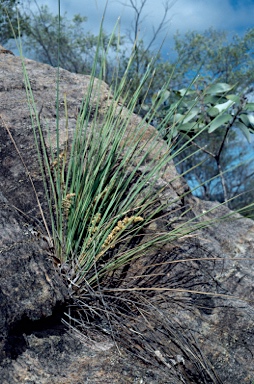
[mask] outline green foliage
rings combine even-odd
[[[252,103],[248,103],[246,98],[231,93],[235,87],[225,83],[215,83],[202,89],[195,82],[190,88],[172,92],[166,89],[160,91],[151,98],[151,105],[143,105],[143,109],[147,112],[147,118],[151,113],[155,118],[157,128],[168,143],[176,142],[177,139],[180,145],[176,144],[176,148],[183,146],[183,141],[187,142],[186,148],[182,156],[189,159],[192,152],[195,155],[197,163],[205,161],[208,156],[214,164],[210,174],[206,173],[207,179],[203,179],[205,184],[208,181],[214,183],[213,179],[216,175],[220,176],[224,197],[222,201],[228,200],[230,198],[224,172],[229,169],[229,157],[228,162],[222,161],[226,147],[227,140],[233,140],[238,130],[242,133],[249,143],[254,132],[254,119],[252,113],[253,108]],[[231,163],[235,160],[231,156]],[[194,149],[189,145],[193,143]],[[191,164],[186,164],[187,169]],[[216,131],[216,135],[210,135]],[[206,170],[208,170],[207,164],[205,164]],[[170,99],[176,100],[171,103]],[[180,170],[184,173],[184,169]],[[165,121],[167,125],[165,128]]]
[[[66,14],[60,17],[60,33],[58,27],[58,15],[54,16],[46,5],[40,7],[37,13],[27,13],[26,15],[29,21],[26,27],[26,36],[23,40],[23,46],[26,51],[30,52],[33,57],[37,60],[51,65],[56,67],[59,63],[60,67],[76,73],[89,73],[91,72],[97,48],[99,38],[101,39],[100,48],[100,55],[104,55],[110,41],[110,48],[111,52],[116,52],[119,44],[117,35],[107,36],[103,31],[100,37],[84,31],[85,25],[87,18],[79,15],[75,15],[72,20],[68,19]],[[107,61],[104,64],[104,78],[107,77],[112,69]],[[59,59],[58,56],[58,46],[59,48]]]
[[[216,83],[203,89],[182,89],[178,91],[174,91],[175,98],[179,99],[171,104],[167,103],[170,96],[170,91],[166,90],[161,90],[152,97],[150,108],[144,104],[143,108],[155,114],[158,120],[164,119],[165,114],[171,113],[171,117],[169,121],[169,126],[167,130],[167,137],[170,141],[172,137],[171,131],[174,131],[173,138],[180,133],[192,136],[206,125],[208,133],[212,133],[219,128],[224,128],[225,132],[232,126],[239,128],[250,143],[250,134],[254,132],[254,119],[252,115],[252,103],[247,103],[246,98],[230,93],[235,87],[225,83]],[[160,108],[158,108],[158,99],[160,99]],[[159,124],[157,129],[161,130]],[[177,123],[177,129],[174,128]]]
[[[237,172],[229,172],[230,168],[235,166],[236,158],[239,164],[251,156],[249,148],[253,131],[253,103],[249,103],[246,95],[253,91],[254,74],[253,59],[253,45],[254,29],[249,30],[243,37],[233,36],[231,40],[227,38],[227,34],[211,29],[201,34],[192,31],[181,37],[178,33],[175,37],[175,47],[177,54],[174,72],[168,63],[164,63],[159,56],[154,63],[153,77],[149,79],[151,86],[145,94],[145,102],[137,112],[148,117],[153,113],[155,118],[151,121],[160,131],[163,137],[169,142],[174,142],[177,147],[181,147],[184,140],[188,142],[184,153],[176,159],[176,163],[181,164],[180,171],[184,173],[193,166],[195,171],[189,172],[186,178],[192,187],[196,186],[201,183],[201,187],[196,192],[200,196],[211,200],[217,199],[220,192],[220,201],[225,201],[232,197],[237,195],[239,179]],[[246,163],[246,172],[242,172],[240,176],[242,188],[241,193],[247,184],[248,175],[252,174],[252,163]],[[244,149],[236,139],[242,135],[247,139]],[[165,115],[171,110],[171,117],[165,130]],[[165,89],[162,85],[166,78],[170,79],[169,86]],[[194,86],[189,86],[190,80],[198,73]],[[160,106],[154,107],[154,102],[161,98]],[[184,102],[179,103],[180,98],[184,96]],[[220,187],[216,181],[216,175],[220,182]],[[230,207],[235,208],[234,203],[229,203]],[[201,130],[201,135],[195,136]],[[239,152],[234,148],[239,146]],[[192,174],[199,174],[198,178]],[[228,170],[227,176],[223,173]],[[227,144],[232,140],[232,145]],[[163,127],[159,126],[163,121]],[[139,59],[140,64],[143,59]],[[160,81],[155,81],[156,77]],[[207,129],[203,129],[206,124]]]
[[[246,88],[252,88],[254,80],[254,52],[253,48],[254,44],[254,27],[246,32],[243,37],[236,35],[229,39],[225,32],[217,31],[213,29],[209,29],[202,34],[194,31],[186,33],[183,37],[179,34],[175,34],[175,49],[177,53],[178,68],[176,75],[179,81],[189,84],[189,76],[199,72],[201,77],[205,80],[207,84],[215,82],[223,82],[231,84],[237,84],[239,90],[246,90]]]
[[[1,0],[0,5],[0,45],[4,45],[9,39],[14,38],[13,31],[17,35],[18,33],[22,34],[25,23],[25,18],[22,16],[17,7],[21,4],[21,1],[15,0]]]
[[[253,91],[254,74],[253,45],[254,29],[250,29],[242,38],[236,35],[229,39],[225,33],[209,29],[202,34],[195,32],[189,32],[185,36],[175,35],[176,60],[171,64],[164,61],[158,54],[153,63],[154,73],[147,82],[147,88],[143,91],[143,106],[135,111],[149,119],[152,112],[154,118],[151,122],[159,129],[163,137],[168,141],[173,141],[177,147],[181,147],[184,140],[188,142],[184,153],[176,159],[176,163],[181,164],[180,171],[184,173],[193,166],[195,171],[189,172],[186,178],[192,187],[201,183],[201,187],[196,192],[202,197],[209,199],[218,199],[219,192],[221,201],[225,201],[232,197],[237,195],[239,179],[237,172],[229,172],[238,158],[238,164],[245,161],[246,167],[246,172],[241,172],[240,178],[241,192],[247,187],[247,180],[253,169],[251,162],[246,163],[247,157],[251,155],[249,147],[253,130],[253,103],[249,103],[246,95]],[[138,82],[146,63],[144,52],[149,55],[142,43],[136,53],[137,62],[135,76],[129,78],[134,90]],[[244,148],[237,140],[242,134],[247,140]],[[198,73],[194,87],[189,86],[190,80]],[[165,127],[165,116],[171,109],[171,117]],[[161,98],[160,106],[154,107],[154,102]],[[169,78],[168,88],[162,88]],[[179,103],[180,98],[185,95],[184,102]],[[228,203],[233,208],[237,207],[232,203]],[[199,174],[199,178],[195,177],[194,173]],[[219,186],[216,179],[221,179]],[[196,136],[200,129],[202,134]],[[203,130],[206,124],[208,129]],[[163,127],[159,126],[163,121]]]
[[[197,191],[198,195],[203,198],[224,201],[245,190],[247,194],[241,196],[241,198],[229,203],[230,208],[236,208],[236,202],[241,200],[240,206],[244,205],[244,198],[246,198],[246,205],[250,198],[254,198],[253,192],[249,191],[250,187],[249,179],[253,172],[253,163],[246,160],[252,158],[251,145],[251,133],[253,133],[253,105],[247,101],[249,96],[253,91],[254,75],[253,46],[254,30],[252,27],[242,38],[236,35],[229,39],[225,33],[209,29],[202,34],[195,32],[188,32],[185,36],[175,35],[175,42],[178,64],[175,73],[176,80],[174,84],[180,87],[189,83],[189,77],[199,72],[198,89],[203,89],[217,87],[217,83],[235,84],[232,95],[230,90],[222,87],[222,91],[227,94],[208,95],[203,100],[206,121],[211,121],[209,129],[192,142],[192,146],[186,148],[185,158],[189,154],[194,154],[190,161],[192,165],[201,164],[194,172],[190,173],[187,179],[191,185],[203,185]],[[240,164],[245,162],[245,166],[240,173],[235,170],[229,171],[236,163]],[[181,161],[178,157],[181,172],[191,165]],[[217,175],[213,182],[206,182]],[[222,185],[217,185],[220,178]],[[246,139],[244,146],[242,137]],[[223,171],[228,173],[221,176]],[[196,148],[200,148],[199,153]]]

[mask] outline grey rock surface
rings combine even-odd
[[[0,265],[0,376],[3,384],[22,383],[30,384],[61,383],[172,383],[223,383],[227,384],[252,383],[254,379],[254,259],[254,222],[237,215],[232,216],[226,221],[216,221],[195,235],[160,249],[153,249],[146,257],[161,262],[172,261],[165,270],[161,265],[162,281],[170,289],[159,296],[150,296],[151,301],[158,305],[162,314],[161,322],[147,338],[157,357],[158,364],[153,368],[132,357],[120,345],[121,356],[111,339],[106,335],[97,336],[96,342],[69,335],[60,322],[62,307],[68,300],[68,292],[61,278],[55,270],[48,250],[36,233],[43,232],[40,214],[27,172],[32,176],[43,208],[47,216],[47,210],[34,142],[20,58],[7,54],[0,54]],[[54,136],[56,121],[55,111],[56,89],[56,69],[30,60],[24,60],[42,125]],[[60,70],[60,124],[62,145],[66,142],[65,127],[64,94],[67,98],[69,133],[75,129],[77,113],[89,83],[89,77]],[[179,210],[191,209],[187,217],[202,221],[219,218],[231,212],[225,207],[216,207],[216,203],[204,202],[187,195],[173,206]],[[162,200],[173,201],[189,190],[184,181],[178,177],[174,165],[170,162],[158,181],[158,185],[166,185]],[[99,107],[103,115],[110,101],[109,87],[104,84]],[[160,345],[156,343],[162,336],[163,318],[170,318],[172,333],[165,333]],[[28,169],[23,166],[7,132],[6,125],[12,134]],[[181,333],[189,335],[176,346],[174,337],[178,330],[179,341]],[[209,377],[197,376],[202,369],[217,372]],[[140,119],[134,115],[130,121],[130,130],[134,130]],[[169,361],[176,361],[177,370],[171,372],[167,365]],[[144,140],[153,135],[154,128],[150,127]],[[135,263],[133,267],[140,274],[143,266]],[[188,343],[181,350],[181,343]],[[163,149],[163,142],[158,142],[159,146]],[[176,219],[174,225],[179,225]]]
[[[7,201],[0,191],[0,344],[0,360],[8,354],[8,336],[10,331],[19,324],[27,322],[28,323],[51,316],[54,308],[61,305],[68,297],[68,292],[60,277],[55,271],[47,253],[41,249],[41,242],[34,236],[30,233],[25,221],[20,216],[14,208],[9,205]]]

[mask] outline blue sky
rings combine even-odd
[[[172,44],[172,37],[176,31],[184,33],[190,30],[203,31],[210,27],[214,27],[215,29],[228,31],[230,35],[236,33],[242,34],[249,28],[254,27],[254,0],[170,0],[172,7],[169,12],[169,17],[170,21],[167,32],[168,36],[167,42],[169,49]],[[106,0],[61,0],[61,13],[66,12],[70,18],[77,13],[89,17],[86,25],[86,29],[96,34],[98,31],[102,13],[106,4]],[[111,32],[118,18],[120,17],[121,23],[121,33],[124,34],[131,29],[133,14],[131,8],[124,6],[123,3],[128,3],[129,0],[109,0],[107,12],[104,26],[107,32]],[[145,18],[142,25],[141,33],[147,41],[152,34],[153,28],[157,26],[163,15],[163,4],[165,0],[147,0],[144,14]],[[38,4],[47,4],[52,11],[57,14],[58,4],[58,0],[37,0]],[[139,2],[139,0],[134,1]]]

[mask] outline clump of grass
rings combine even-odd
[[[54,245],[54,256],[59,262],[59,271],[63,270],[62,276],[68,287],[72,303],[68,317],[70,326],[83,334],[91,320],[101,320],[103,330],[107,321],[107,329],[117,341],[123,342],[145,361],[158,360],[177,374],[177,364],[167,359],[167,347],[161,341],[159,349],[149,345],[149,336],[140,329],[142,321],[151,329],[168,335],[173,344],[185,353],[204,375],[204,382],[219,382],[213,370],[198,351],[190,348],[191,343],[180,325],[176,327],[160,312],[147,292],[182,291],[169,287],[160,278],[161,274],[166,276],[173,261],[150,258],[151,249],[186,238],[199,229],[212,223],[201,220],[202,215],[185,221],[174,228],[169,229],[171,216],[176,209],[175,216],[183,217],[189,210],[178,214],[177,204],[189,191],[169,202],[163,199],[164,192],[174,180],[160,183],[161,177],[176,154],[169,145],[161,140],[160,133],[149,126],[154,117],[152,111],[148,121],[140,118],[133,129],[131,122],[143,86],[151,72],[149,65],[138,88],[131,98],[122,91],[127,88],[127,75],[133,59],[132,55],[124,75],[106,95],[105,86],[102,80],[106,59],[105,55],[101,55],[102,25],[101,28],[89,86],[79,110],[75,128],[69,136],[67,100],[65,104],[66,122],[66,132],[61,132],[59,121],[60,117],[57,109],[56,141],[50,140],[50,148],[45,143],[45,133],[42,128],[24,60],[23,65],[24,76],[35,140],[45,188],[51,220],[46,229]],[[159,219],[166,224],[163,229],[152,231],[148,229]],[[144,267],[139,275],[132,275],[132,265],[138,266],[139,260]],[[66,134],[65,146],[60,146],[60,136]],[[135,343],[145,350],[145,354],[134,348]],[[102,68],[99,78],[94,78],[98,68]],[[171,116],[165,116],[164,125],[168,124]],[[158,323],[164,329],[158,331]],[[160,102],[158,98],[158,106],[154,108],[155,113]]]

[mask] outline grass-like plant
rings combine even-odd
[[[155,101],[149,119],[139,118],[134,128],[131,123],[143,85],[148,80],[151,70],[149,66],[132,98],[122,91],[127,89],[127,75],[133,60],[131,55],[126,71],[106,96],[103,78],[107,55],[101,48],[102,24],[88,90],[84,97],[78,113],[75,130],[68,129],[68,115],[67,100],[65,104],[66,118],[66,129],[62,131],[59,124],[60,114],[57,108],[56,137],[55,143],[42,128],[24,60],[22,59],[25,83],[35,140],[47,199],[50,222],[47,222],[46,214],[41,210],[46,232],[52,242],[54,256],[59,271],[68,287],[70,295],[70,304],[68,316],[71,326],[76,330],[84,333],[88,321],[101,319],[105,331],[105,319],[108,323],[107,330],[117,340],[127,340],[135,345],[135,340],[141,340],[146,349],[146,357],[133,347],[132,348],[143,360],[150,361],[153,357],[174,369],[174,363],[165,363],[162,351],[167,347],[161,343],[160,350],[154,350],[139,329],[141,321],[147,323],[150,327],[159,322],[175,344],[180,346],[193,362],[199,361],[200,370],[205,372],[213,382],[219,382],[210,366],[196,350],[192,350],[186,336],[180,334],[165,316],[160,312],[150,294],[164,291],[180,293],[187,290],[172,288],[157,276],[167,274],[167,268],[176,261],[160,259],[156,256],[156,249],[190,236],[194,236],[194,232],[212,223],[202,220],[202,216],[184,220],[175,227],[171,226],[170,216],[181,219],[188,213],[188,209],[180,210],[177,204],[184,196],[166,199],[164,195],[172,180],[162,179],[177,152],[173,150],[173,145],[162,140],[160,132],[149,126],[162,102],[160,97]],[[162,123],[167,128],[175,109],[170,109]],[[137,266],[142,265],[140,273],[133,273],[133,265]],[[164,224],[160,227],[156,226],[158,220]],[[64,145],[60,144],[64,135]],[[148,316],[153,312],[153,320]],[[58,90],[56,104],[58,106]]]

